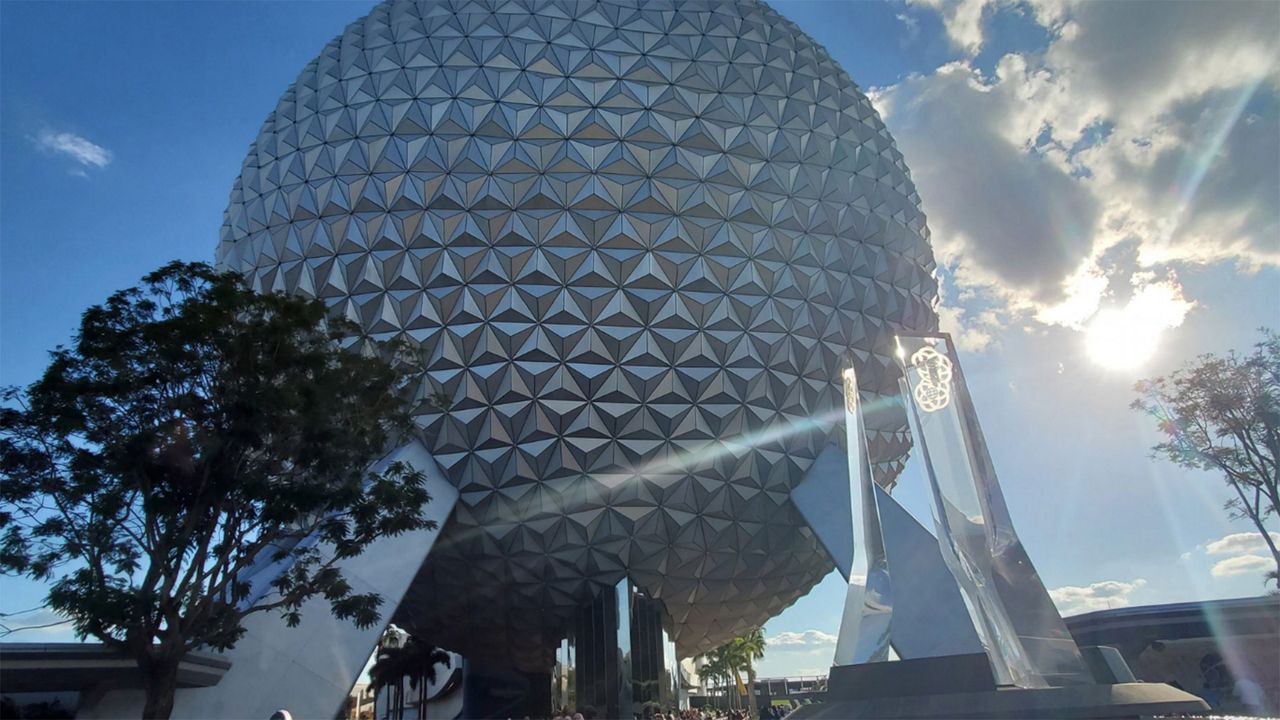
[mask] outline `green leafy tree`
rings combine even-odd
[[[6,388],[0,416],[0,570],[51,582],[47,605],[71,620],[77,633],[128,653],[142,671],[146,692],[144,718],[166,718],[171,713],[179,661],[191,649],[231,649],[244,633],[242,621],[250,613],[276,611],[295,626],[304,601],[322,596],[336,616],[366,628],[379,621],[380,596],[354,592],[337,566],[381,537],[434,526],[420,512],[428,499],[424,476],[399,463],[378,474],[367,469],[411,425],[403,401],[412,376],[368,345],[363,353],[339,349],[360,333],[348,322],[328,317],[323,303],[286,295],[253,293],[236,275],[218,273],[205,264],[171,263],[86,311],[71,347],[56,349],[42,378],[24,390]],[[250,571],[270,562],[285,568],[265,589],[250,584]]]
[[[1140,395],[1132,406],[1155,417],[1165,440],[1153,447],[1154,454],[1184,467],[1214,471],[1222,476],[1235,495],[1225,506],[1234,519],[1249,519],[1257,529],[1278,567],[1267,574],[1271,580],[1280,580],[1280,554],[1268,526],[1280,503],[1280,336],[1264,328],[1262,341],[1247,356],[1232,352],[1224,356],[1204,355],[1167,377],[1140,382],[1136,388]]]

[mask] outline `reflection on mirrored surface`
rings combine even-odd
[[[846,445],[849,471],[851,514],[854,523],[852,564],[846,575],[849,579],[845,606],[838,637],[834,665],[840,665],[883,661],[888,659],[893,605],[892,587],[885,550],[874,482],[868,453],[856,372],[854,368],[846,368],[842,374],[845,402]]]
[[[573,711],[591,709],[599,717],[630,717],[634,714],[679,708],[682,702],[676,649],[671,630],[672,621],[662,601],[624,579],[580,608],[573,623],[555,649],[554,669],[551,680],[552,706]]]

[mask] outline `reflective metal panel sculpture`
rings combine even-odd
[[[579,606],[628,577],[669,608],[681,654],[700,652],[760,623],[802,596],[832,565],[788,497],[837,428],[842,402],[839,374],[853,357],[866,398],[897,394],[892,334],[935,329],[936,285],[924,216],[901,155],[867,98],[821,47],[762,2],[716,0],[434,0],[380,4],[334,39],[300,74],[263,125],[232,192],[217,254],[222,266],[245,274],[256,288],[319,297],[374,339],[399,337],[417,345],[427,367],[415,410],[423,441],[460,493],[459,505],[394,620],[472,658],[511,659],[531,671],[551,667],[550,649]],[[908,447],[905,416],[898,410],[868,419],[868,450],[878,482],[892,482]]]
[[[1092,682],[1079,652],[1014,530],[969,393],[948,335],[898,337],[903,372],[903,395],[907,398],[914,439],[925,462],[933,493],[936,528],[941,551],[962,591],[999,683],[1027,688]]]
[[[632,588],[626,579],[607,589],[580,607],[556,649],[551,671],[552,692],[551,705],[558,708],[593,708],[605,718],[631,717],[635,684],[633,680],[633,637],[631,625]]]
[[[878,506],[877,492],[866,448],[866,435],[861,411],[856,371],[850,367],[843,372],[846,439],[850,486],[851,512],[855,529],[852,564],[847,576],[849,585],[835,655],[835,665],[883,661],[888,658],[893,607],[893,595]]]
[[[937,538],[922,525],[885,490],[877,488],[877,502],[889,567],[900,569],[892,575],[894,596],[893,615],[890,636],[893,649],[900,659],[906,660],[981,653],[983,648],[949,567],[941,554]]]

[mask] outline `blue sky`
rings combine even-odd
[[[1014,520],[1039,570],[1064,611],[1255,594],[1263,590],[1248,523],[1228,522],[1220,508],[1229,496],[1220,481],[1151,460],[1152,422],[1128,409],[1134,380],[1168,371],[1196,354],[1250,346],[1260,326],[1280,327],[1280,6],[1274,3],[1166,4],[923,0],[910,3],[776,2],[776,7],[825,46],[875,102],[912,167],[934,235],[944,284],[943,327],[955,333]],[[345,24],[367,12],[369,2],[5,3],[0,11],[0,383],[25,385],[43,369],[50,348],[67,341],[83,309],[171,258],[210,260],[230,187],[259,124],[297,73]],[[825,671],[845,589],[835,574],[765,627],[774,642],[760,670],[765,676]],[[5,577],[0,612],[40,605],[41,587]],[[920,468],[910,466],[898,492],[909,509],[929,517]],[[1119,355],[1100,352],[1097,339],[1119,336],[1134,343]],[[22,632],[8,639],[63,640],[65,631]]]

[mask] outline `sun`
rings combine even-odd
[[[1127,303],[1101,309],[1092,318],[1084,329],[1086,347],[1089,357],[1102,368],[1117,372],[1134,371],[1140,369],[1155,357],[1165,333],[1180,326],[1195,303],[1185,298],[1175,276],[1170,275],[1167,279],[1151,282],[1139,283]]]
[[[1085,330],[1085,341],[1089,357],[1101,367],[1114,371],[1131,371],[1143,368],[1156,354],[1165,325],[1158,322],[1153,322],[1127,309],[1105,309],[1096,314]]]

